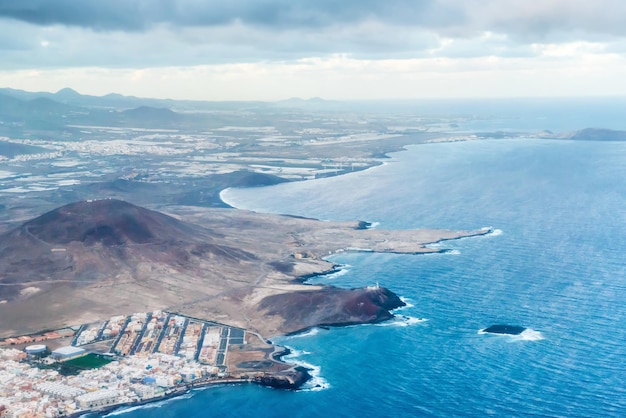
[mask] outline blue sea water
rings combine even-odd
[[[300,335],[273,339],[294,349],[295,359],[314,367],[318,388],[301,391],[282,391],[247,385],[211,388],[187,396],[122,413],[125,418],[232,416],[276,417],[431,416],[550,416],[576,417],[626,416],[626,180],[626,143],[557,141],[527,139],[417,145],[394,155],[384,166],[339,177],[253,189],[228,191],[223,195],[232,205],[252,210],[300,215],[325,219],[357,219],[380,223],[376,227],[408,229],[427,227],[459,229],[495,228],[494,235],[440,243],[453,252],[433,255],[404,255],[348,253],[330,258],[345,267],[341,274],[319,277],[314,281],[347,287],[373,285],[376,281],[405,298],[409,305],[397,312],[399,319],[381,324],[317,330]],[[498,323],[521,325],[531,329],[522,336],[501,336],[478,333],[482,328]]]

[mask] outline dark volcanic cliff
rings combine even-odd
[[[343,289],[329,286],[319,290],[301,291],[272,295],[267,297],[262,300],[259,307],[261,310],[265,309],[267,314],[280,316],[284,321],[285,328],[297,331],[320,325],[336,326],[380,322],[394,317],[389,311],[406,305],[396,294],[383,287],[373,287],[353,289]]]

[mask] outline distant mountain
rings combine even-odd
[[[77,98],[81,96],[81,94],[74,90],[70,88],[63,88],[54,94],[54,98],[61,100],[72,100]]]
[[[176,113],[169,109],[165,108],[157,108],[146,106],[142,106],[121,112],[123,120],[134,126],[138,126],[143,125],[148,127],[151,126],[157,126],[172,125],[181,122],[183,118],[181,114]]]
[[[0,88],[0,93],[20,100],[27,101],[42,98],[56,101],[60,103],[62,102],[66,104],[67,101],[75,100],[82,96],[78,92],[70,88],[64,88],[55,93],[45,92],[31,92],[9,88]]]
[[[0,135],[17,136],[32,134],[33,129],[38,134],[62,131],[67,134],[72,132],[68,125],[76,125],[178,129],[205,131],[212,128],[246,123],[248,119],[242,122],[242,112],[255,113],[266,110],[273,112],[273,104],[261,102],[216,102],[142,98],[111,93],[104,96],[83,95],[70,88],[64,88],[55,93],[43,92],[30,92],[8,88],[0,88]],[[250,117],[249,123],[255,126],[259,123],[258,118]]]
[[[25,100],[31,100],[35,98],[42,97],[50,97],[53,93],[45,92],[37,92],[37,93],[25,91],[17,89],[9,88],[0,88],[0,96],[4,98],[7,96],[16,99],[24,101]]]
[[[17,98],[9,94],[3,93],[0,92],[0,115],[23,115],[27,116],[38,113],[57,114],[62,114],[73,109],[73,107],[53,100],[46,97],[38,97],[26,99]]]
[[[25,108],[31,112],[35,113],[54,114],[63,114],[75,108],[74,107],[55,101],[51,99],[41,97],[25,102]]]
[[[344,106],[341,102],[332,100],[327,100],[317,97],[305,99],[295,97],[285,100],[278,101],[271,104],[273,107],[292,108],[308,110],[325,110],[331,108],[340,108]]]
[[[24,101],[14,97],[12,95],[0,92],[0,115],[12,115],[18,112],[24,111]]]
[[[135,100],[136,98],[117,95],[97,96],[83,95],[70,88],[64,88],[55,93],[45,92],[31,92],[9,88],[1,88],[0,93],[23,101],[28,101],[40,98],[50,99],[60,103],[83,107],[96,107],[129,108],[140,106],[144,103],[140,100]]]
[[[578,140],[599,141],[626,141],[626,131],[614,130],[608,129],[590,128],[585,129],[562,135],[563,138]]]
[[[12,158],[18,155],[29,154],[41,153],[49,151],[43,148],[35,146],[27,145],[6,141],[0,141],[0,155],[8,158]]]
[[[83,106],[79,103],[98,102],[87,96],[83,96],[71,89],[64,89],[54,94],[44,93],[21,94],[18,90],[5,89],[0,91],[0,121],[12,125],[18,125],[28,129],[44,129],[50,131],[62,129],[69,125],[86,125],[167,128],[173,128],[180,124],[194,122],[192,114],[188,116],[173,111],[167,108],[144,106],[119,111],[98,107]]]
[[[18,126],[26,128],[52,130],[58,129],[67,124],[67,120],[62,119],[74,111],[78,111],[78,108],[57,102],[47,97],[38,97],[25,99],[15,97],[9,93],[0,92],[0,122],[6,126]]]
[[[297,97],[293,97],[289,99],[276,102],[276,103],[289,104],[297,105],[300,104],[324,104],[330,102],[332,102],[321,98],[317,97],[306,99],[301,98]]]
[[[45,92],[30,92],[9,88],[0,88],[0,95],[5,95],[17,99],[26,101],[41,98],[51,99],[60,103],[81,107],[125,110],[142,107],[167,108],[179,110],[194,111],[237,110],[269,107],[268,103],[256,101],[205,101],[183,100],[165,99],[143,98],[112,93],[103,96],[83,95],[70,88],[64,88],[55,93]]]

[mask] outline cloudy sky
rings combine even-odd
[[[626,0],[613,0],[0,0],[0,86],[51,92],[69,86],[82,93],[99,95],[114,92],[136,96],[218,100],[277,100],[291,97],[343,99],[626,95]]]

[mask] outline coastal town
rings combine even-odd
[[[277,360],[285,351],[264,341],[257,335],[242,329],[164,311],[155,311],[124,316],[115,316],[102,322],[31,335],[7,338],[0,342],[0,417],[11,418],[77,416],[88,411],[101,411],[158,400],[184,393],[193,388],[215,384],[256,382],[262,384],[272,384],[269,375],[294,368]],[[284,374],[283,384],[297,383],[289,380],[289,374]]]

